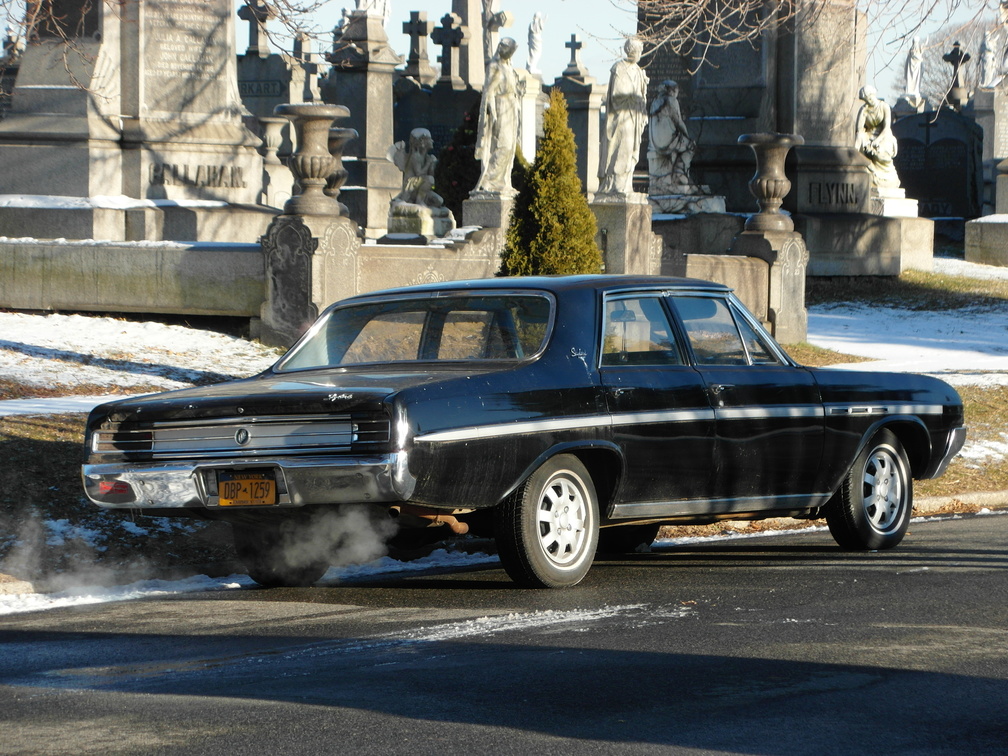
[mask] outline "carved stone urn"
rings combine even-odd
[[[328,175],[324,194],[338,201],[340,190],[348,176],[348,171],[343,165],[343,150],[348,142],[358,137],[358,132],[352,128],[331,127],[328,134],[328,150],[335,160],[333,171]],[[339,203],[343,215],[347,215],[348,211],[346,205]]]
[[[295,150],[288,160],[289,166],[301,191],[285,203],[283,210],[285,215],[340,215],[341,209],[338,202],[325,194],[325,187],[330,176],[336,168],[337,160],[329,150],[329,131],[335,119],[348,117],[350,113],[347,107],[319,103],[280,104],[273,110],[276,115],[290,119],[295,133]]]
[[[804,139],[801,135],[769,133],[744,134],[738,138],[738,143],[747,145],[753,149],[756,159],[756,172],[748,185],[760,208],[759,212],[749,217],[745,224],[745,231],[794,231],[794,226],[792,219],[780,210],[784,198],[790,190],[791,184],[785,174],[785,161],[787,154],[792,147],[804,145]]]
[[[278,151],[283,141],[282,128],[288,121],[283,118],[272,116],[263,116],[258,118],[261,125],[263,144],[261,152],[264,159],[264,163],[272,165],[281,165],[278,155]]]

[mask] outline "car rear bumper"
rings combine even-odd
[[[221,507],[217,489],[218,472],[251,471],[272,472],[276,482],[276,504],[239,508],[244,510],[324,504],[400,502],[408,499],[414,490],[416,480],[409,474],[407,454],[403,451],[391,454],[340,458],[328,457],[285,458],[134,464],[123,463],[85,464],[81,470],[86,495],[94,504],[111,509],[174,509],[199,508],[229,510],[240,507]]]

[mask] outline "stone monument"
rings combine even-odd
[[[502,228],[506,227],[515,191],[511,183],[511,172],[518,141],[520,97],[519,90],[519,79],[512,62],[517,46],[515,39],[505,37],[500,40],[496,53],[488,65],[479,110],[475,156],[481,163],[481,173],[476,186],[463,206],[464,224]]]
[[[332,65],[324,82],[320,87],[323,102],[347,107],[353,115],[353,124],[361,136],[348,145],[346,167],[349,173],[341,198],[349,209],[350,218],[362,226],[366,237],[378,238],[386,233],[387,214],[390,201],[401,190],[399,172],[386,158],[390,137],[393,133],[393,109],[392,86],[396,66],[403,62],[389,45],[381,17],[361,10],[350,12],[346,25],[327,58]]]
[[[43,24],[36,39],[25,49],[9,112],[0,125],[0,160],[5,168],[0,179],[0,193],[89,197],[113,195],[140,201],[168,201],[161,206],[142,205],[134,211],[124,210],[121,230],[102,229],[114,239],[152,239],[169,232],[167,214],[179,203],[209,201],[217,205],[186,208],[198,233],[240,240],[261,232],[272,213],[228,223],[223,214],[238,218],[234,206],[255,204],[261,191],[262,157],[256,152],[261,141],[245,127],[237,85],[233,3],[226,0],[137,0],[122,4],[65,2],[59,30]],[[62,235],[59,214],[39,214],[38,236]],[[214,223],[202,223],[206,214],[217,214]]]
[[[892,115],[890,106],[879,98],[874,87],[866,84],[858,93],[862,103],[855,120],[854,137],[855,148],[867,159],[872,179],[872,193],[873,209],[878,215],[918,217],[917,206],[915,200],[907,200],[894,162],[898,153],[898,142],[892,130]]]
[[[953,49],[944,55],[942,59],[952,66],[951,86],[946,96],[946,100],[949,106],[960,112],[969,100],[967,88],[963,86],[961,67],[971,60],[971,55],[961,49],[961,44],[957,40],[953,45]]]
[[[927,101],[921,94],[921,77],[924,51],[918,36],[913,36],[904,67],[904,92],[898,99],[893,111],[898,117],[923,112]]]
[[[597,221],[596,245],[602,250],[606,272],[619,274],[628,273],[650,274],[658,272],[661,254],[661,241],[652,231],[651,209],[645,194],[634,191],[633,182],[647,116],[646,102],[648,78],[639,64],[643,45],[637,37],[631,37],[624,44],[625,57],[612,66],[606,100],[605,145],[598,169],[599,187],[590,205]]]
[[[895,158],[895,165],[907,195],[918,201],[921,215],[925,217],[970,219],[981,216],[983,184],[983,130],[972,118],[945,107],[938,110],[900,118],[892,127],[899,144],[899,150]]]
[[[579,58],[582,44],[574,33],[565,45],[570,51],[570,61],[560,77],[554,80],[553,86],[562,92],[567,102],[569,124],[575,136],[577,174],[590,201],[598,188],[598,170],[601,143],[600,114],[602,99],[601,89]]]
[[[606,143],[605,156],[599,167],[599,194],[606,195],[628,197],[634,194],[633,185],[634,170],[638,162],[641,140],[647,118],[647,98],[648,78],[639,63],[644,45],[638,38],[629,38],[624,45],[625,58],[612,66],[606,102]]]
[[[388,234],[406,235],[415,239],[422,236],[425,243],[430,238],[447,236],[456,226],[452,213],[444,205],[444,200],[434,190],[434,176],[437,159],[431,152],[433,142],[429,131],[424,128],[415,128],[411,133],[408,145],[402,141],[395,143],[388,153],[389,159],[403,172],[402,189],[389,205]]]
[[[648,134],[649,202],[660,212],[674,214],[690,214],[702,212],[725,212],[724,198],[711,196],[709,187],[697,185],[692,180],[690,170],[696,143],[691,139],[680,109],[678,98],[679,86],[675,80],[666,80],[662,85],[662,89],[649,108]]]
[[[791,218],[780,211],[783,200],[790,190],[791,184],[784,171],[785,157],[791,148],[802,144],[802,136],[781,134],[753,134],[740,136],[739,143],[750,147],[756,155],[756,173],[748,184],[761,210],[746,221],[744,231],[733,241],[730,254],[763,259],[769,264],[768,318],[772,334],[781,344],[804,342],[807,337],[807,310],[805,306],[805,280],[809,254],[801,234],[796,232]]]

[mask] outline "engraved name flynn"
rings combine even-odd
[[[857,184],[845,182],[813,182],[808,183],[808,193],[807,200],[809,204],[827,206],[858,206],[861,200],[857,191]]]

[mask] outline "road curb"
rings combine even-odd
[[[952,508],[961,505],[978,507],[999,508],[1008,507],[1008,491],[983,492],[914,498],[914,514],[927,514]]]

